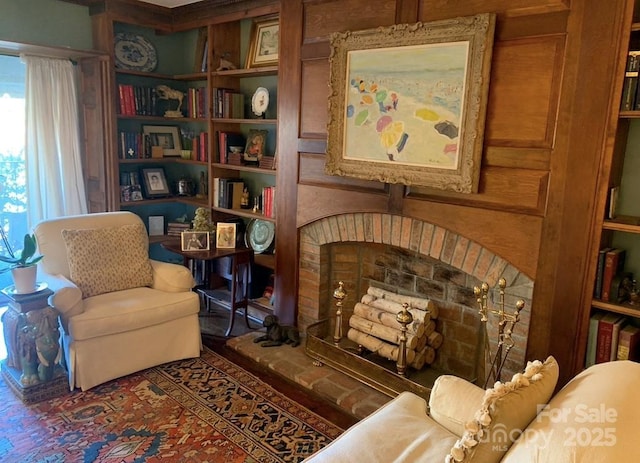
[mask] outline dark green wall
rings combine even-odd
[[[0,0],[0,40],[45,45],[67,47],[78,49],[92,49],[92,42],[91,21],[87,7],[56,0]]]

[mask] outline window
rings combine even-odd
[[[25,67],[19,57],[0,55],[0,225],[5,231],[14,250],[22,249],[22,239],[27,230],[27,211],[25,157]],[[7,272],[0,275],[0,288],[5,288],[11,284],[11,274]],[[0,242],[0,253],[7,254],[4,244]],[[4,304],[4,295],[0,294],[0,304]]]

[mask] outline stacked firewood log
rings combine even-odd
[[[443,339],[442,334],[435,331],[438,314],[437,306],[429,299],[401,295],[378,288],[369,287],[366,294],[362,296],[361,301],[355,305],[353,313],[349,320],[348,338],[368,350],[390,360],[397,361],[402,326],[396,319],[396,315],[403,310],[403,303],[408,304],[408,310],[413,317],[413,322],[407,325],[406,360],[408,365],[417,370],[433,363],[437,349],[441,346]]]

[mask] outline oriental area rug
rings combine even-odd
[[[336,438],[343,430],[283,395],[261,380],[205,347],[200,358],[173,362],[113,381],[84,392],[75,391],[58,398],[25,406],[0,379],[0,461],[4,463],[120,462],[133,463],[168,462],[217,463],[255,463],[299,462]]]

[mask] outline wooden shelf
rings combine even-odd
[[[240,165],[236,165],[225,163],[212,163],[211,166],[221,169],[226,169],[236,171],[250,172],[254,173],[270,175],[276,175],[277,172],[276,169],[268,169],[256,167]]]
[[[161,198],[153,199],[147,199],[136,201],[120,202],[120,207],[123,208],[154,204],[170,203],[174,203],[176,202],[180,203],[193,205],[199,207],[208,207],[208,203],[206,199],[199,199],[195,197],[179,196],[172,196],[170,197]]]
[[[178,123],[183,122],[197,122],[206,123],[208,119],[204,118],[175,117],[175,118],[161,116],[139,115],[126,115],[118,114],[116,118],[120,119],[139,120],[153,122],[160,122],[165,123],[170,122],[174,122]]]
[[[278,66],[265,66],[258,68],[240,69],[226,70],[216,71],[212,71],[212,76],[237,77],[253,77],[274,76],[278,74]]]
[[[275,270],[275,255],[271,254],[259,254],[255,253],[254,256],[254,262],[258,265],[274,270]]]
[[[624,315],[633,317],[640,318],[640,306],[634,306],[627,304],[616,304],[602,301],[595,299],[592,302],[592,306],[599,309]]]
[[[603,229],[623,232],[640,234],[640,217],[630,216],[619,216],[614,219],[605,220],[602,227]]]
[[[261,119],[255,118],[257,119],[247,118],[242,119],[230,118],[212,118],[217,123],[224,123],[243,124],[266,125],[266,124],[271,125],[277,125],[277,119]]]
[[[256,213],[251,211],[251,209],[233,209],[217,207],[213,207],[212,209],[219,212],[241,217],[244,217],[252,219],[259,219],[275,223],[275,218],[270,218],[266,217],[260,213]]]
[[[191,81],[207,80],[207,73],[205,72],[173,75],[129,70],[119,69],[115,69],[116,74],[129,75],[141,77],[158,79],[165,80]]]

